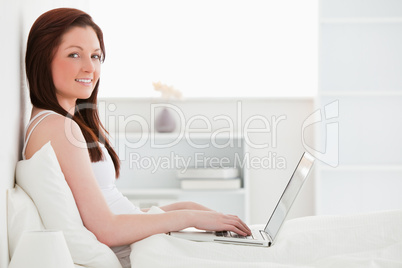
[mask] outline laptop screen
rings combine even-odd
[[[314,157],[309,154],[306,151],[302,156],[286,187],[284,191],[265,228],[265,232],[269,234],[272,240],[274,240],[278,233],[281,226],[285,220],[288,213],[291,207],[307,177],[310,171],[314,161]]]

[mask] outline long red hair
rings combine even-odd
[[[97,35],[102,53],[102,63],[105,58],[105,48],[103,38],[103,34],[99,26],[95,24],[90,15],[80,10],[71,8],[57,8],[49,11],[43,14],[36,20],[31,28],[28,38],[25,62],[26,66],[26,71],[30,93],[30,98],[33,106],[43,109],[52,110],[64,116],[72,118],[79,126],[86,140],[90,157],[92,162],[96,162],[101,161],[104,157],[98,142],[104,144],[108,151],[114,163],[116,178],[119,176],[120,162],[116,153],[111,146],[109,141],[106,135],[107,133],[99,118],[97,107],[97,97],[100,79],[98,81],[91,95],[88,99],[78,99],[76,102],[76,107],[73,117],[63,108],[59,104],[56,97],[56,91],[52,77],[51,63],[55,53],[61,41],[63,34],[73,27],[92,27]]]

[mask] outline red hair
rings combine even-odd
[[[51,62],[64,34],[73,27],[92,27],[98,38],[102,54],[102,62],[104,61],[105,55],[105,48],[103,38],[103,34],[99,26],[95,24],[90,15],[78,9],[66,8],[57,8],[49,11],[43,14],[36,20],[31,28],[28,38],[25,62],[26,66],[26,71],[30,93],[30,98],[33,106],[43,109],[52,110],[64,116],[72,118],[79,126],[86,140],[90,157],[92,162],[96,162],[101,161],[104,157],[98,142],[103,143],[108,151],[114,163],[116,178],[119,176],[120,162],[118,156],[111,146],[106,134],[108,133],[100,121],[97,109],[97,97],[99,85],[99,79],[91,95],[88,99],[77,99],[74,115],[72,116],[57,102],[56,91],[52,77]]]

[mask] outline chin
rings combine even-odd
[[[82,101],[88,100],[91,96],[92,95],[90,95],[84,95],[86,96],[81,96],[76,99]]]
[[[90,98],[92,95],[94,91],[93,88],[90,92],[86,92],[80,96],[77,98],[81,100],[86,100]]]

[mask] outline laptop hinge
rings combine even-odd
[[[268,233],[263,230],[259,230],[261,235],[269,241],[269,245],[270,247],[273,242],[272,238]]]

